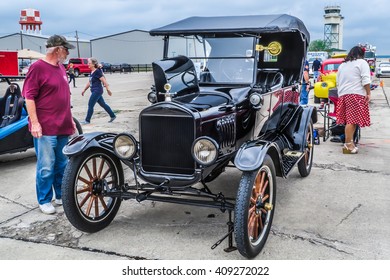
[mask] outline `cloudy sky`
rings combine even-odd
[[[59,34],[72,37],[77,29],[80,39],[89,39],[123,32],[135,29],[150,30],[190,16],[206,16],[279,14],[286,13],[300,18],[305,24],[311,35],[311,40],[324,39],[324,7],[330,5],[339,5],[344,19],[344,32],[343,49],[349,49],[358,43],[369,43],[377,47],[377,54],[390,55],[390,0],[368,0],[364,1],[348,0],[329,1],[319,0],[273,0],[269,1],[261,0],[198,0],[191,1],[185,0],[70,0],[63,1],[43,0],[30,1],[18,0],[16,1],[0,1],[0,36],[20,31],[19,18],[21,9],[32,8],[39,10],[43,21],[42,30],[43,35]]]

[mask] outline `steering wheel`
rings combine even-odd
[[[196,73],[192,71],[187,71],[181,75],[181,79],[184,85],[188,87],[190,87],[196,84],[195,82],[196,80]],[[193,77],[189,79],[188,79],[188,75],[191,76]]]

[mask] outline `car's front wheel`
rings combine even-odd
[[[109,225],[114,218],[121,204],[121,200],[116,197],[111,197],[104,195],[109,191],[117,189],[124,183],[123,171],[119,160],[107,151],[100,149],[91,149],[77,156],[71,157],[64,173],[62,188],[62,196],[64,211],[68,219],[73,226],[82,231],[91,233],[99,231]]]
[[[70,139],[83,133],[83,131],[80,123],[77,119],[73,117],[73,120],[76,126],[76,129],[74,134],[70,136]]]
[[[234,228],[236,244],[239,251],[242,255],[248,258],[253,258],[257,256],[264,246],[268,237],[272,223],[274,212],[276,192],[276,178],[274,165],[272,159],[267,154],[261,167],[257,170],[243,173],[240,183],[236,200]]]

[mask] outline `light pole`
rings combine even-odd
[[[80,58],[80,53],[79,44],[79,40],[77,39],[79,39],[77,30],[75,31],[76,33],[76,38],[77,48],[78,58]]]

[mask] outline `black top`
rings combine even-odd
[[[205,17],[191,17],[179,21],[150,31],[150,35],[154,36],[157,35],[180,35],[201,34],[224,33],[244,33],[242,32],[257,34],[262,33],[285,32],[297,31],[302,33],[308,43],[310,40],[310,35],[303,22],[296,17],[285,14],[281,14],[277,15],[259,15],[237,16]]]

